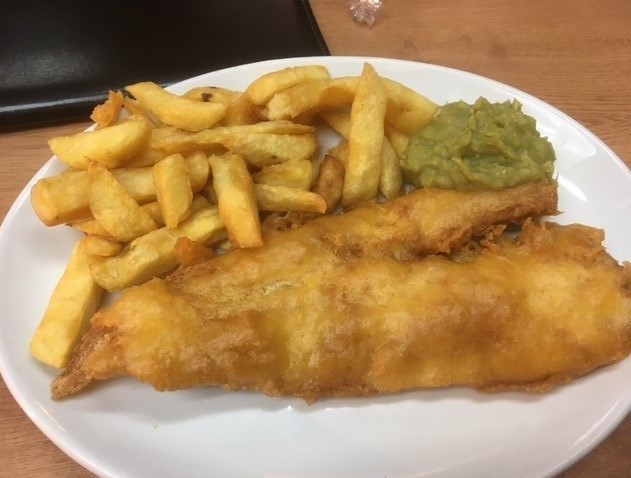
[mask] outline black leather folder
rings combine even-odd
[[[55,123],[81,118],[87,119],[92,108],[106,97],[108,91],[142,80],[150,80],[165,86],[189,77],[227,67],[267,59],[329,54],[307,0],[183,0],[179,1],[141,0],[108,0],[101,2],[81,0],[35,0],[6,2],[0,15],[0,130]]]

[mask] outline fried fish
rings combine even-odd
[[[129,290],[110,308],[96,314],[66,370],[52,384],[52,394],[57,399],[79,391],[93,380],[128,374],[163,391],[213,384],[231,389],[256,389],[272,395],[297,395],[311,401],[325,396],[373,394],[419,387],[466,383],[480,387],[502,382],[491,370],[484,381],[469,369],[476,366],[485,371],[484,356],[493,361],[489,348],[506,341],[516,324],[518,332],[541,318],[520,308],[525,304],[506,277],[507,262],[497,257],[491,268],[491,251],[506,251],[507,256],[525,257],[519,267],[532,267],[535,259],[524,253],[524,245],[500,242],[468,257],[461,252],[450,258],[426,254],[448,253],[498,223],[520,222],[530,216],[556,212],[556,185],[541,181],[498,192],[477,193],[424,189],[384,204],[370,204],[342,215],[322,217],[292,231],[269,234],[262,248],[234,251],[180,270],[165,280],[157,279]],[[610,258],[602,275],[610,282],[621,281],[622,272]],[[591,266],[569,260],[566,282],[582,267],[586,278],[590,277]],[[541,371],[527,376],[518,370],[508,382],[541,382]],[[617,303],[602,313],[603,321],[619,311]],[[593,237],[594,232],[575,233],[577,243]],[[556,248],[542,259],[560,262]],[[550,332],[542,329],[526,339],[531,341]],[[591,240],[600,260],[604,254],[597,241]],[[610,291],[611,297],[621,294],[619,284]],[[592,368],[606,362],[600,359],[589,362]],[[533,283],[524,279],[524,295]],[[512,324],[513,312],[523,321]],[[496,275],[489,277],[482,272],[496,270]],[[525,271],[518,272],[515,279],[525,278]],[[486,321],[499,316],[498,323]]]
[[[601,246],[602,231],[584,226],[533,225],[527,222],[519,238],[498,237],[478,247],[447,256],[433,255],[405,263],[389,257],[339,257],[329,251],[320,255],[323,267],[307,267],[305,274],[283,274],[281,267],[263,274],[255,263],[240,263],[241,271],[218,280],[211,261],[179,271],[167,280],[156,279],[127,291],[110,309],[97,313],[68,367],[51,385],[55,400],[79,391],[93,381],[128,374],[163,391],[202,386],[219,386],[232,390],[258,390],[272,396],[299,396],[309,402],[325,397],[383,394],[424,387],[463,385],[489,390],[543,391],[629,355],[631,344],[631,265],[619,266]]]

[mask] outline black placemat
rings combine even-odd
[[[0,12],[0,129],[6,129],[54,123],[87,117],[93,106],[105,98],[109,89],[119,89],[136,81],[149,80],[165,85],[206,72],[240,64],[267,59],[329,54],[307,0],[184,0],[180,1],[116,0],[93,2],[81,0],[5,2]]]

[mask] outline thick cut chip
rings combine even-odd
[[[291,161],[264,167],[258,172],[253,175],[253,178],[256,183],[265,184],[273,186],[282,186],[306,190],[310,189],[313,178],[313,166],[311,161],[304,159],[303,160]]]
[[[385,198],[391,199],[399,195],[401,191],[403,183],[402,174],[397,154],[388,139],[384,137],[382,145],[381,158],[381,168],[379,182],[379,189]]]
[[[326,155],[322,162],[317,176],[313,186],[312,191],[324,199],[326,206],[326,213],[330,212],[336,208],[342,196],[344,180],[344,165],[332,155]]]
[[[262,245],[262,240],[259,215],[253,181],[245,161],[240,155],[233,153],[227,153],[221,156],[211,155],[209,159],[212,171],[213,183],[218,202],[219,213],[228,233],[229,238],[240,248],[257,247]]]
[[[47,227],[65,223],[90,219],[92,215],[88,206],[89,184],[88,171],[67,171],[58,175],[38,180],[32,188],[30,194],[31,204],[36,215]]]
[[[124,88],[134,96],[141,106],[147,110],[164,124],[174,126],[183,130],[196,132],[212,127],[219,122],[225,113],[226,108],[223,104],[197,101],[182,97],[169,92],[152,82],[141,82]]]
[[[264,105],[277,93],[300,83],[312,80],[318,80],[330,78],[328,71],[323,65],[308,65],[302,66],[291,67],[279,70],[263,75],[252,82],[246,89],[246,93],[254,104],[259,105]]]
[[[95,281],[108,291],[116,291],[140,284],[152,278],[168,272],[178,265],[178,260],[174,250],[177,238],[183,236],[206,245],[210,245],[225,238],[225,229],[219,215],[217,208],[213,207],[200,210],[192,214],[176,228],[172,229],[164,228],[158,229],[139,237],[130,243],[117,255],[93,262],[90,267],[90,272]]]
[[[349,148],[342,201],[346,207],[375,197],[378,191],[381,162],[381,154],[384,135],[384,122],[387,100],[387,92],[381,79],[371,65],[366,63],[358,83],[351,111],[351,122],[349,136]]]
[[[169,271],[178,264],[173,250],[177,237],[166,228],[161,228],[139,237],[130,243],[117,255],[93,262],[90,268],[90,272],[95,281],[108,291],[116,291],[140,284],[154,277]]]
[[[153,166],[153,175],[157,199],[164,222],[168,228],[174,228],[190,214],[191,207],[193,199],[193,192],[191,186],[190,176],[185,159],[181,154],[175,154],[167,157]]]
[[[259,209],[263,211],[281,211],[310,212],[325,213],[327,205],[323,198],[312,192],[299,189],[281,186],[274,186],[263,184],[255,184],[256,199]]]
[[[316,153],[318,146],[317,138],[311,132],[314,127],[286,122],[282,122],[282,126],[274,125],[275,131],[310,131],[306,133],[299,133],[295,134],[283,133],[264,132],[268,127],[262,123],[248,126],[220,127],[193,134],[178,133],[154,144],[155,148],[172,154],[177,153],[185,154],[195,150],[207,150],[222,145],[229,150],[242,156],[252,165],[260,167],[292,160],[309,159]]]
[[[89,162],[96,162],[108,168],[118,167],[139,153],[148,145],[151,133],[151,125],[144,117],[132,115],[128,120],[121,123],[95,130],[78,133],[70,136],[64,136],[52,138],[48,142],[49,147],[61,162],[75,169],[87,169]]]
[[[90,209],[94,217],[112,237],[121,242],[128,242],[155,229],[157,224],[151,218],[107,169],[93,162],[88,169],[90,184],[88,201]]]
[[[79,241],[73,251],[70,259],[61,278],[56,285],[40,323],[34,333],[29,346],[30,353],[38,360],[53,367],[62,368],[67,364],[69,357],[77,341],[88,326],[90,317],[95,313],[104,291],[93,279],[90,273],[89,268],[91,257],[84,249],[82,241]]]

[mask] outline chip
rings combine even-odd
[[[70,259],[50,298],[43,316],[29,344],[29,349],[32,355],[39,361],[56,368],[63,368],[67,363],[74,346],[88,325],[89,319],[95,312],[99,304],[104,290],[93,280],[89,268],[93,258],[84,249],[83,243],[79,240],[72,253]]]
[[[281,186],[275,186],[263,184],[255,184],[254,187],[258,206],[261,211],[285,211],[308,212],[315,212],[323,214],[326,210],[327,206],[323,198],[312,192],[300,189]]]
[[[190,214],[193,198],[193,192],[191,186],[190,175],[187,167],[185,158],[179,154],[174,154],[165,158],[153,166],[153,175],[157,199],[164,222],[168,228],[174,228]]]
[[[212,172],[214,189],[217,197],[219,212],[221,218],[226,228],[229,238],[239,248],[257,247],[263,244],[261,233],[259,215],[253,181],[244,159],[236,153],[227,153],[221,156],[214,155],[209,157]]]
[[[384,135],[384,120],[387,102],[387,92],[381,79],[370,64],[365,63],[363,71],[358,83],[351,111],[351,119],[348,143],[349,147],[345,173],[345,177],[342,201],[345,206],[354,205],[363,201],[375,198],[378,191],[381,162],[381,154]]]
[[[151,133],[151,125],[144,117],[133,115],[124,122],[91,131],[83,132],[72,135],[52,138],[47,142],[50,148],[60,161],[73,168],[86,170],[90,162],[96,162],[108,168],[114,168],[121,165],[138,154],[148,145]]]
[[[113,238],[122,242],[128,242],[155,229],[156,225],[152,219],[107,169],[96,163],[91,163],[88,170],[90,184],[88,200],[89,207],[94,217],[108,233]]]
[[[226,108],[222,103],[202,102],[193,100],[176,95],[165,90],[153,82],[141,82],[125,87],[127,91],[133,95],[140,105],[163,123],[172,126],[188,131],[199,131],[210,128],[219,122],[225,113]]]
[[[246,89],[247,94],[254,104],[259,105],[264,105],[277,93],[293,86],[297,84],[312,80],[325,79],[329,79],[329,74],[326,67],[319,65],[301,66],[291,67],[275,71],[261,76],[251,83]]]

